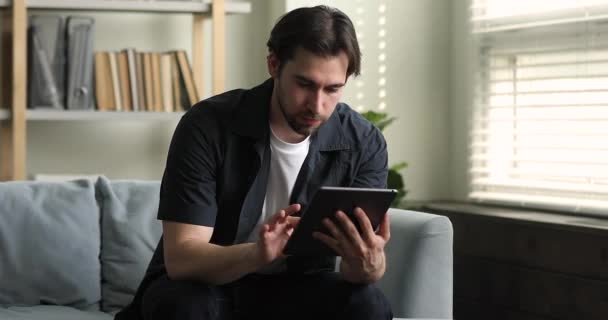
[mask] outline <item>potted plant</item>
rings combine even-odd
[[[407,190],[404,189],[405,185],[400,171],[407,167],[407,162],[399,162],[389,167],[387,181],[387,187],[390,189],[396,189],[398,192],[390,207],[400,207],[402,200],[407,195]],[[397,118],[393,117],[388,117],[388,114],[383,112],[367,111],[368,112],[361,113],[365,118],[376,126],[381,132]]]

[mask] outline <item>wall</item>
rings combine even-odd
[[[378,10],[381,4],[385,4],[386,56],[385,111],[398,118],[385,132],[389,150],[389,164],[406,161],[410,166],[403,171],[406,188],[410,191],[407,197],[410,201],[448,198],[450,193],[450,167],[448,106],[450,62],[449,30],[450,26],[450,1],[442,0],[409,1],[393,0],[375,1],[349,0],[285,0],[287,9],[318,4],[325,4],[339,8],[351,17],[358,33],[365,34],[360,41],[363,45],[362,76],[350,80],[342,100],[356,108],[361,105],[367,110],[380,110],[378,95],[380,89],[377,85],[379,78],[378,22],[379,16]],[[363,87],[358,87],[357,81],[365,82]],[[357,96],[360,92],[365,93],[362,99]],[[362,18],[363,24],[357,22]]]
[[[475,59],[474,42],[469,30],[469,0],[450,0],[451,21],[449,37],[450,41],[450,80],[449,103],[449,156],[450,187],[449,198],[457,200],[465,200],[469,190],[468,178],[469,130],[473,101],[474,64]]]
[[[449,40],[455,31],[450,32],[452,1],[442,0],[408,1],[390,0],[373,2],[361,1],[334,0],[324,2],[337,6],[353,17],[357,17],[356,5],[367,7],[371,17],[365,26],[356,26],[363,31],[375,25],[377,17],[376,5],[385,2],[386,9],[386,111],[399,118],[385,133],[389,146],[389,163],[407,161],[410,165],[404,172],[409,201],[449,198],[458,187],[449,180],[462,178],[451,170],[461,170],[462,160],[454,162],[452,158],[461,157],[459,148],[450,149],[450,143],[460,143],[459,128],[448,116],[455,91],[449,84],[456,79],[449,74],[459,71],[449,67],[456,60],[450,52],[456,45]],[[31,173],[102,173],[114,178],[158,179],[162,174],[169,141],[176,122],[148,123],[129,121],[112,123],[102,122],[29,122],[28,164]],[[252,14],[227,16],[226,32],[227,66],[226,89],[252,86],[267,77],[265,62],[267,36],[276,19],[288,9],[318,2],[301,0],[252,0]],[[170,15],[97,13],[96,50],[116,50],[131,46],[144,50],[168,50],[174,48],[189,49],[191,19],[186,15]],[[351,80],[343,100],[356,107],[367,101],[366,108],[377,108],[377,78],[377,54],[374,50],[374,32],[368,32],[363,60],[364,74],[358,79]],[[357,98],[358,88],[353,84],[359,79],[369,84],[363,100]],[[210,48],[210,35],[207,29],[206,40]],[[210,79],[207,75],[206,88],[208,94]]]

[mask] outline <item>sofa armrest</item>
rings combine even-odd
[[[452,318],[453,288],[453,231],[451,222],[447,217],[420,212],[395,209],[390,209],[391,237],[386,249],[387,259],[387,269],[383,278],[378,282],[378,286],[385,294],[391,303],[395,317],[410,318]]]

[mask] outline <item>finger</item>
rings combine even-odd
[[[328,218],[324,218],[322,221],[323,225],[326,227],[329,232],[333,237],[335,239],[340,242],[344,242],[346,241],[345,237],[336,225],[332,220]]]
[[[291,205],[286,208],[279,210],[270,220],[271,223],[274,224],[278,222],[282,222],[286,219],[285,218],[297,212],[301,209],[301,205],[297,203]]]
[[[280,210],[270,219],[269,224],[275,225],[273,224],[275,224],[282,220],[286,215],[286,214],[285,210]]]
[[[342,256],[343,256],[343,251],[340,246],[338,241],[335,239],[321,232],[313,232],[313,238],[314,238],[322,242],[329,247],[335,251],[337,255]]]
[[[290,235],[293,230],[297,225],[299,222],[300,218],[298,217],[294,217],[286,216],[284,220],[279,221],[273,225],[273,230],[277,233],[284,233],[284,232]]]
[[[370,221],[364,210],[357,206],[354,210],[354,214],[357,219],[358,222],[361,227],[361,236],[365,242],[370,243],[375,235],[375,233]]]
[[[354,245],[358,247],[364,247],[366,246],[357,229],[349,217],[342,211],[338,209],[336,216],[349,242]]]
[[[261,226],[259,233],[259,238],[266,240],[266,235],[269,231],[269,225],[267,224],[265,224]]]
[[[297,203],[295,203],[284,209],[284,210],[287,216],[288,216],[300,211],[301,209],[301,205]]]
[[[334,222],[330,218],[326,218],[322,220],[325,227],[326,227],[333,238],[337,242],[337,247],[341,248],[339,253],[343,256],[348,252],[355,252],[354,244]]]
[[[388,212],[387,212],[384,217],[380,225],[379,226],[379,230],[378,235],[383,238],[386,242],[388,242],[390,238],[390,218]]]
[[[299,224],[300,220],[300,217],[287,216],[287,223],[291,226],[295,228]]]

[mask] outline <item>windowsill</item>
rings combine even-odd
[[[500,206],[462,202],[446,201],[438,201],[436,202],[430,202],[424,205],[421,210],[438,214],[445,213],[460,215],[476,216],[481,218],[492,219],[509,220],[515,223],[541,225],[557,229],[565,229],[575,231],[606,234],[608,231],[608,218],[601,218],[571,215],[564,214],[531,209],[512,208]]]

